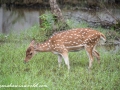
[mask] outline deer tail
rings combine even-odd
[[[106,42],[106,38],[104,34],[100,33],[100,38],[104,41]]]

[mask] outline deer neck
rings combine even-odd
[[[41,52],[47,52],[51,51],[50,41],[47,41],[43,43],[38,43],[36,51]]]

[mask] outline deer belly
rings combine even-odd
[[[72,52],[73,50],[73,52],[78,51],[79,51],[85,47],[82,45],[78,45],[76,46],[66,46],[67,50]]]

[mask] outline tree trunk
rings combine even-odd
[[[53,31],[59,31],[63,30],[67,28],[68,30],[69,27],[65,21],[62,13],[61,10],[58,5],[56,1],[57,0],[49,0],[50,5],[52,14],[54,15],[55,21],[53,27]],[[55,25],[56,23],[60,25]]]

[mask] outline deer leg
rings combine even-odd
[[[68,70],[70,70],[69,60],[68,55],[68,54],[69,53],[65,52],[61,54],[64,60],[66,65],[67,65]]]
[[[93,49],[93,54],[97,59],[98,63],[100,63],[100,55],[97,51],[96,48],[96,44]]]
[[[92,52],[93,48],[89,46],[90,47],[85,47],[87,53],[89,58],[89,67],[88,68],[90,69],[92,65],[93,59],[93,57]]]
[[[93,50],[93,55],[97,58],[98,62],[99,64],[100,62],[100,56],[98,52],[96,51],[98,50]]]
[[[58,55],[58,59],[59,69],[61,67],[62,57],[59,53]]]

